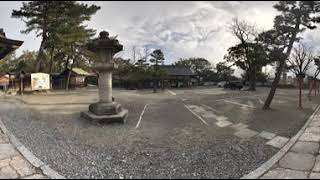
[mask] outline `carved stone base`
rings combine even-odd
[[[113,115],[118,114],[121,110],[121,104],[117,103],[118,102],[107,103],[103,103],[97,102],[99,103],[94,103],[89,105],[89,111],[96,115]]]
[[[127,109],[123,109],[120,104],[116,102],[108,103],[103,103],[97,102],[99,103],[94,103],[89,105],[89,111],[87,112],[81,112],[81,117],[82,117],[91,121],[97,122],[100,123],[108,123],[115,122],[124,123],[128,115],[128,111]]]
[[[128,116],[128,110],[126,109],[121,108],[120,112],[118,114],[110,115],[98,115],[94,114],[91,112],[90,111],[86,112],[81,112],[81,117],[85,119],[89,120],[93,122],[100,123],[111,123],[115,122],[120,123],[125,123],[126,119]]]

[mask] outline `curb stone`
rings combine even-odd
[[[12,144],[23,157],[32,165],[37,168],[40,168],[43,174],[49,178],[52,179],[68,179],[57,172],[51,168],[39,159],[30,151],[11,133],[9,132],[2,121],[1,116],[0,118],[0,130],[2,130],[4,134],[6,134],[11,142]]]
[[[253,171],[239,179],[257,179],[267,172],[269,170],[285,155],[296,142],[303,133],[304,131],[308,126],[314,117],[317,112],[319,111],[320,107],[320,105],[318,105],[315,109],[311,116],[310,116],[305,124],[299,131],[296,135],[289,140],[283,148],[278,151],[278,153],[277,153],[266,162],[259,167]]]

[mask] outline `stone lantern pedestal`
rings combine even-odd
[[[95,122],[104,123],[108,123],[115,122],[124,123],[128,115],[128,110],[123,108],[120,103],[112,101],[112,72],[114,68],[113,57],[114,55],[123,49],[123,45],[119,44],[118,40],[109,38],[108,32],[104,31],[100,33],[100,37],[96,39],[88,45],[88,49],[98,55],[99,59],[98,61],[94,63],[93,67],[99,74],[98,84],[99,90],[99,102],[95,103],[89,105],[89,111],[85,112],[81,112],[81,117]]]

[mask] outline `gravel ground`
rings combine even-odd
[[[79,117],[79,110],[87,110],[87,105],[82,106],[72,109],[60,105],[55,109],[51,107],[46,110],[39,111],[11,98],[1,100],[0,114],[6,126],[38,157],[67,178],[230,178],[234,179],[239,178],[255,169],[275,154],[279,150],[265,145],[266,141],[257,137],[247,140],[243,140],[232,135],[232,130],[213,127],[205,127],[191,114],[187,114],[181,103],[177,103],[179,98],[163,99],[170,96],[165,93],[158,95],[141,94],[141,96],[149,96],[144,100],[139,96],[121,97],[117,98],[129,111],[128,123],[123,125],[116,124],[104,126],[94,126]],[[146,113],[139,130],[135,130],[135,125],[144,106],[147,102],[168,103],[161,105],[150,107],[150,112]],[[215,98],[233,97],[237,94],[216,95]],[[91,100],[86,100],[84,92],[81,102],[85,103]],[[162,124],[160,119],[162,115],[166,117]],[[152,130],[156,127],[160,127],[159,132]]]

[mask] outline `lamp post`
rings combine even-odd
[[[118,52],[122,51],[123,47],[117,40],[113,38],[109,38],[109,33],[105,31],[101,31],[99,37],[92,42],[88,44],[88,50],[92,51],[98,56],[98,60],[94,62],[92,68],[99,74],[98,78],[99,98],[99,102],[95,103],[89,105],[89,112],[82,112],[81,116],[86,119],[97,122],[106,122],[104,123],[117,122],[124,123],[128,115],[128,110],[122,108],[121,104],[112,100],[112,72],[115,67],[113,60],[113,56]]]

